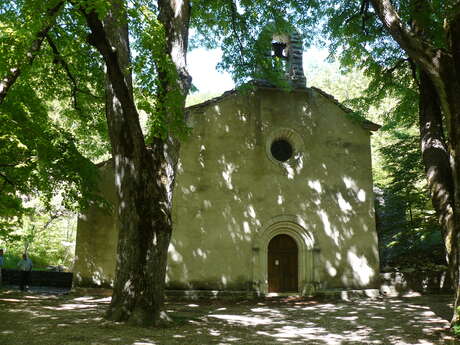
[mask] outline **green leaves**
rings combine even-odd
[[[379,149],[383,158],[382,167],[388,178],[385,184],[378,185],[382,191],[385,202],[377,207],[380,221],[380,234],[382,241],[390,250],[384,249],[384,255],[382,259],[399,266],[411,266],[418,265],[420,260],[425,264],[429,262],[444,264],[444,259],[440,227],[436,215],[431,204],[419,147],[419,136],[416,129],[402,129],[398,131],[394,130],[387,135],[387,144]]]
[[[136,53],[133,63],[133,70],[135,77],[135,93],[137,106],[147,114],[147,141],[151,142],[153,137],[165,137],[171,134],[180,138],[189,133],[184,120],[183,107],[185,95],[182,94],[179,77],[175,65],[167,53],[166,33],[162,24],[158,21],[155,9],[145,6],[140,8],[138,12],[130,11],[137,16],[133,18],[134,23],[132,30],[134,37],[133,47]]]
[[[47,205],[52,197],[58,192],[63,194],[65,204],[69,207],[83,206],[96,192],[97,173],[93,164],[79,153],[74,143],[74,138],[67,132],[56,126],[48,117],[48,110],[35,95],[35,91],[24,85],[17,85],[14,93],[10,94],[0,109],[1,124],[0,129],[0,175],[3,179],[2,190],[2,201],[3,211],[1,215],[15,221],[19,221],[18,215],[24,211],[21,202],[23,196],[39,194]]]
[[[5,229],[22,222],[22,215],[31,212],[24,203],[27,198],[39,196],[48,207],[53,196],[61,194],[63,203],[69,208],[84,207],[92,200],[101,201],[97,194],[97,172],[93,163],[81,153],[96,159],[107,152],[106,129],[104,116],[103,77],[100,60],[85,44],[86,31],[77,13],[68,8],[62,11],[57,23],[48,32],[31,65],[27,57],[40,29],[49,18],[38,13],[45,13],[52,6],[57,5],[57,1],[19,1],[0,4],[0,26],[4,29],[0,33],[0,76],[5,76],[14,68],[20,68],[21,73],[11,88],[0,108],[0,222]]]
[[[195,33],[191,46],[203,45],[209,48],[219,47],[223,52],[223,59],[219,67],[231,74],[238,86],[252,79],[265,79],[282,86],[282,80],[279,69],[281,62],[267,57],[267,52],[271,51],[271,32],[277,31],[282,33],[291,31],[293,27],[303,34],[304,42],[307,46],[312,41],[320,18],[312,15],[312,9],[320,6],[320,2],[311,0],[301,1],[282,1],[276,0],[264,1],[260,0],[252,1],[215,0],[217,1],[194,1],[192,5],[193,15],[191,23]]]

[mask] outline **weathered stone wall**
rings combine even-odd
[[[454,292],[450,278],[447,271],[412,270],[405,270],[381,273],[381,285],[380,290],[382,295],[389,296],[397,296],[412,292],[415,292],[427,294],[450,294]]]
[[[266,251],[271,232],[292,234],[301,233],[296,239],[301,253],[299,288],[302,292],[310,287],[372,287],[378,283],[378,254],[374,220],[369,133],[360,123],[349,119],[342,108],[317,91],[308,89],[286,92],[271,88],[259,88],[256,92],[244,94],[233,93],[213,102],[190,108],[189,122],[193,129],[191,136],[182,144],[174,198],[173,220],[174,228],[168,263],[167,284],[172,289],[258,290],[266,293]],[[111,219],[93,211],[79,221],[76,274],[78,282],[103,284],[111,281],[114,270],[116,230]],[[270,153],[270,144],[277,138],[286,138],[294,148],[294,157],[285,163],[278,162]],[[104,190],[113,190],[113,186],[105,186]]]

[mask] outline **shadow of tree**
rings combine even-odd
[[[0,344],[17,345],[65,344],[82,345],[128,344],[132,345],[183,344],[369,344],[460,344],[447,336],[449,322],[441,316],[450,314],[451,295],[402,298],[360,299],[350,302],[334,302],[299,299],[268,299],[256,301],[205,301],[185,302],[167,301],[166,310],[173,320],[167,327],[160,329],[132,327],[124,324],[108,322],[101,317],[110,299],[91,296],[76,297],[71,295],[60,296],[37,294],[23,294],[13,291],[1,291],[0,296]]]

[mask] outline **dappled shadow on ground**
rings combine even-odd
[[[56,344],[87,345],[125,344],[134,345],[181,344],[460,344],[447,337],[448,321],[438,315],[449,315],[451,296],[428,296],[405,298],[361,299],[350,302],[333,302],[297,299],[271,299],[255,301],[226,302],[220,301],[168,302],[165,307],[174,322],[164,329],[140,328],[105,321],[102,316],[110,298],[85,296],[41,294],[35,292],[22,294],[15,291],[2,290],[0,294],[0,344],[17,345],[27,344],[52,345]]]

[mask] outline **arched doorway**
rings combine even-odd
[[[298,248],[296,242],[291,236],[284,234],[280,234],[273,237],[270,241],[268,247],[268,292],[298,292]]]

